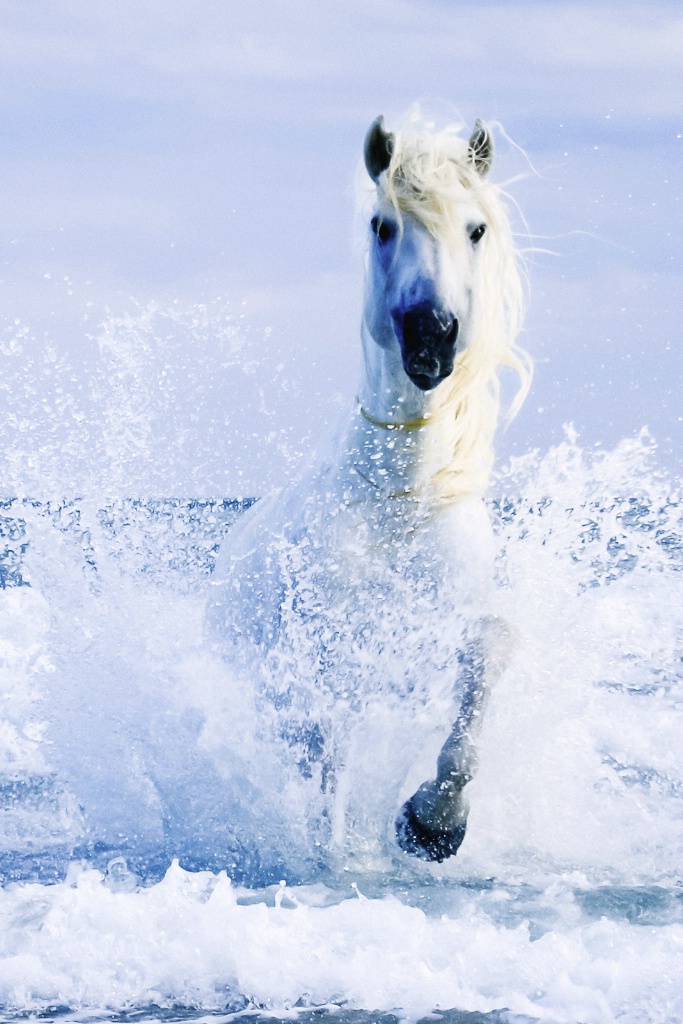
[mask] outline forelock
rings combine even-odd
[[[447,232],[460,205],[472,199],[486,205],[491,186],[480,177],[471,159],[468,142],[459,133],[459,126],[453,126],[438,132],[430,130],[430,126],[409,124],[394,133],[394,149],[389,167],[378,183],[381,197],[399,214],[409,213],[425,225],[432,234],[439,236]]]

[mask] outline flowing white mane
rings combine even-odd
[[[457,355],[453,375],[439,387],[439,408],[433,415],[434,427],[439,426],[449,454],[430,482],[438,497],[449,499],[485,491],[493,459],[493,440],[499,416],[500,398],[499,368],[507,366],[519,377],[519,390],[509,412],[510,418],[517,413],[529,389],[533,369],[529,357],[516,343],[524,315],[524,299],[519,267],[520,259],[514,243],[502,190],[477,171],[467,139],[459,135],[459,125],[451,125],[439,131],[414,113],[393,131],[393,151],[388,169],[379,178],[373,197],[391,206],[401,228],[401,214],[410,214],[423,224],[431,234],[447,243],[458,228],[462,232],[462,209],[474,199],[486,219],[487,233],[485,252],[475,290],[471,342]]]

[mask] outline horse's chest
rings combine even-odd
[[[462,619],[448,570],[450,564],[428,539],[398,523],[390,532],[378,530],[378,524],[349,513],[327,521],[325,529],[305,534],[285,550],[281,577],[282,589],[278,636],[273,652],[278,659],[287,653],[296,660],[298,674],[304,671],[317,677],[319,685],[339,693],[358,688],[360,679],[371,689],[410,691],[419,683],[454,660],[462,637]]]
[[[428,531],[420,528],[413,522],[395,518],[362,516],[352,508],[344,510],[307,535],[292,553],[292,581],[299,577],[299,587],[307,590],[319,606],[333,609],[346,608],[350,616],[356,608],[359,615],[367,616],[377,605],[400,607],[404,616],[419,604],[424,615],[425,605],[436,601],[440,592],[450,579],[448,553]]]

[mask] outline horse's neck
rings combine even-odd
[[[353,472],[367,487],[360,487],[371,497],[427,497],[430,482],[439,471],[446,468],[449,460],[447,446],[438,435],[435,427],[425,425],[404,429],[387,427],[371,418],[359,404],[343,442],[342,460],[344,470]]]

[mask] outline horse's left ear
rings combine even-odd
[[[490,169],[493,159],[494,148],[493,140],[488,128],[481,120],[477,118],[474,129],[469,141],[469,158],[474,164],[475,168],[481,177],[485,176]]]

